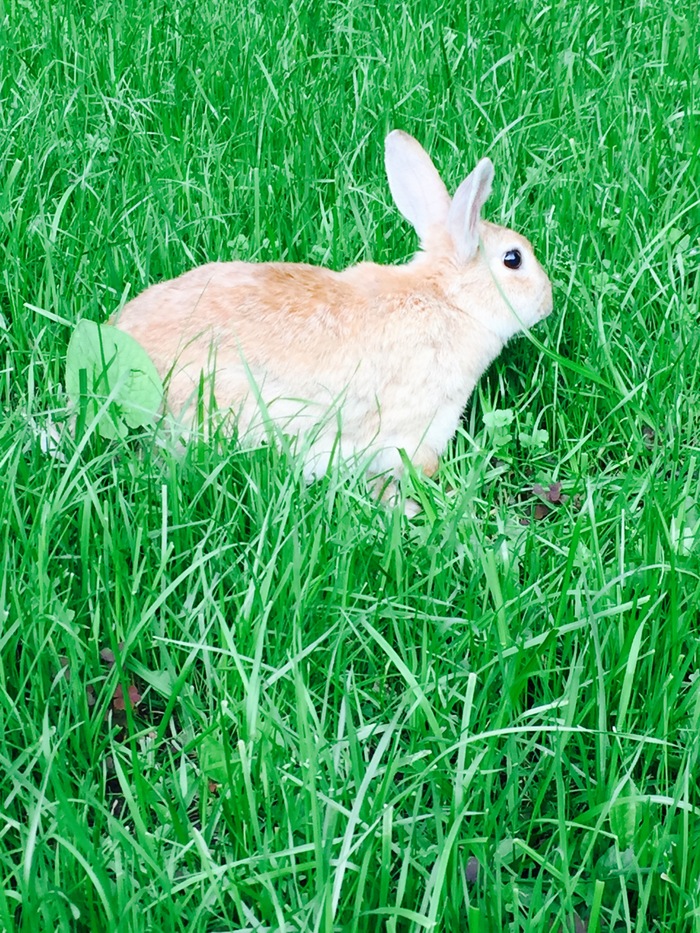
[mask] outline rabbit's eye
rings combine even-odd
[[[503,261],[505,266],[511,269],[518,269],[522,263],[522,256],[519,250],[515,249],[506,252]]]

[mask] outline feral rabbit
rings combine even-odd
[[[270,427],[303,440],[305,475],[309,480],[325,472],[333,456],[365,456],[369,474],[397,479],[403,469],[402,454],[428,475],[433,473],[478,380],[510,338],[546,317],[552,310],[551,284],[527,240],[515,232],[480,219],[481,209],[490,193],[494,171],[491,161],[484,157],[451,197],[427,153],[413,137],[396,129],[386,137],[385,158],[389,186],[397,207],[419,235],[421,249],[408,264],[393,267],[364,262],[340,272],[305,264],[280,263],[213,262],[149,288],[127,304],[111,323],[133,336],[146,350],[166,383],[168,412],[180,423],[191,427],[197,411],[201,377],[211,380],[217,410],[231,415],[240,437],[269,438]],[[390,481],[383,498],[395,497],[395,484]]]

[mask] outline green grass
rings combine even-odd
[[[693,5],[560,0],[551,4],[342,2],[221,3],[0,0],[0,584],[0,930],[481,931],[700,931],[700,328],[700,29]],[[339,268],[363,258],[402,262],[416,243],[391,203],[382,167],[382,137],[397,126],[424,141],[451,187],[486,153],[498,171],[487,215],[526,233],[555,283],[555,313],[532,337],[510,346],[482,381],[436,479],[415,484],[425,512],[413,522],[374,504],[361,477],[342,470],[307,488],[297,462],[274,450],[243,451],[222,440],[172,455],[146,431],[123,442],[71,437],[63,388],[66,345],[77,319],[104,320],[127,295],[208,259],[307,260]],[[532,486],[551,492],[547,515]]]

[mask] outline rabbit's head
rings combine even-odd
[[[552,311],[552,295],[551,284],[528,241],[515,231],[481,220],[481,210],[491,191],[494,169],[490,159],[482,159],[451,198],[431,159],[417,141],[403,131],[392,131],[386,139],[386,168],[391,191],[397,206],[419,235],[423,251],[414,261],[422,264],[444,291],[449,301],[504,341],[535,324]]]

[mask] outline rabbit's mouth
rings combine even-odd
[[[542,320],[550,315],[553,310],[553,297],[551,283],[548,282],[544,290],[543,298],[541,303],[540,318],[538,319]]]

